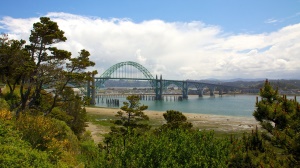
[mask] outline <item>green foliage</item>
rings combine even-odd
[[[23,40],[17,41],[19,40],[10,40],[8,39],[8,35],[3,34],[0,38],[1,43],[0,48],[0,79],[3,83],[7,84],[10,93],[13,93],[16,87],[16,84],[18,84],[24,75],[29,75],[26,73],[32,69],[33,61],[30,60],[30,56],[28,52],[24,49],[24,44],[27,42]]]
[[[26,41],[9,40],[7,35],[3,35],[0,39],[1,43],[0,48],[0,80],[8,86],[9,90],[5,98],[9,103],[11,110],[16,110],[17,114],[22,111],[32,110],[34,114],[40,113],[41,112],[47,115],[56,107],[60,104],[60,97],[69,83],[77,84],[79,86],[87,80],[91,80],[90,75],[97,72],[84,72],[88,67],[96,65],[95,63],[89,60],[90,53],[83,49],[79,52],[79,56],[75,57],[71,57],[71,52],[70,52],[53,47],[53,45],[67,40],[62,30],[60,30],[56,22],[52,21],[47,17],[41,17],[39,22],[33,24],[33,28],[29,39],[30,44],[25,46]],[[49,88],[53,90],[53,95],[49,96],[44,92],[44,88]],[[19,88],[17,96],[14,95],[18,84]]]
[[[59,29],[57,23],[52,21],[46,17],[41,17],[39,22],[33,24],[33,28],[29,39],[30,44],[25,46],[26,41],[22,40],[9,40],[7,35],[0,36],[0,82],[6,84],[7,91],[3,96],[6,101],[0,98],[0,118],[4,121],[11,123],[15,132],[19,135],[18,137],[22,143],[26,142],[25,149],[12,146],[0,146],[1,153],[0,164],[6,163],[8,167],[40,167],[50,167],[55,164],[58,167],[73,167],[78,166],[76,158],[80,150],[78,138],[74,135],[76,134],[79,138],[85,130],[85,122],[87,121],[86,112],[82,107],[84,103],[78,95],[75,95],[72,89],[67,86],[71,83],[78,86],[92,78],[90,76],[96,74],[96,71],[90,72],[84,72],[89,67],[96,64],[89,60],[90,54],[87,50],[82,49],[77,57],[72,57],[70,52],[53,47],[56,43],[67,41],[63,31]],[[16,112],[16,121],[7,109],[7,103],[10,107],[10,110]],[[53,89],[52,93],[47,93],[44,88]],[[1,135],[8,131],[6,129],[0,129]],[[43,165],[36,165],[40,161]],[[2,151],[2,149],[8,151],[7,153]],[[11,163],[15,160],[15,164]],[[0,167],[6,167],[1,165]]]
[[[14,128],[14,124],[13,121],[4,121],[1,117],[0,122],[0,167],[46,167],[57,167],[55,166],[56,164],[51,163],[50,157],[47,152],[40,151],[36,149],[32,149],[30,145],[25,141],[21,139],[21,134]]]
[[[20,99],[19,94],[15,93],[17,88],[17,86],[22,80],[22,78],[28,77],[29,73],[33,68],[34,65],[32,60],[30,60],[30,56],[28,52],[24,49],[24,44],[27,43],[23,40],[17,41],[19,40],[9,40],[7,35],[3,34],[0,38],[1,43],[0,48],[0,81],[6,84],[7,91],[4,96],[5,98],[8,102],[11,110],[17,107],[19,103]]]
[[[148,120],[149,118],[142,112],[148,108],[148,106],[142,105],[140,105],[139,98],[137,95],[132,95],[130,96],[129,96],[125,99],[129,102],[123,102],[124,106],[121,107],[121,110],[125,111],[126,115],[123,114],[125,113],[121,111],[120,110],[116,116],[121,117],[121,120],[124,121],[124,125],[129,126],[133,126],[136,122],[137,121],[144,120]]]
[[[15,144],[13,145],[1,145],[0,148],[0,156],[1,154],[0,163],[0,167],[21,167],[43,167],[47,168],[50,167],[55,167],[55,165],[51,164],[47,157],[48,157],[47,153],[32,149],[28,148],[20,148],[15,146]]]
[[[65,119],[61,119],[67,123],[77,136],[78,136],[85,131],[85,126],[86,126],[85,122],[87,121],[87,114],[85,108],[82,108],[84,102],[81,99],[78,95],[75,95],[74,90],[73,92],[72,88],[66,87],[68,88],[65,88],[62,94],[62,101],[60,107],[60,109],[64,112],[67,117]],[[52,116],[52,111],[51,114]]]
[[[18,95],[14,92],[13,93],[7,92],[8,93],[4,93],[3,96],[7,103],[8,103],[10,111],[11,110],[13,110],[17,105],[20,101],[20,96]]]
[[[9,110],[9,105],[4,99],[0,98],[0,110]]]
[[[215,139],[213,132],[186,131],[181,129],[175,129],[166,131],[160,134],[155,134],[148,132],[142,136],[135,134],[128,139],[126,148],[123,148],[123,142],[121,138],[115,139],[109,149],[109,153],[106,153],[107,157],[106,167],[226,167],[226,162],[229,151],[230,142],[225,139]]]
[[[141,121],[149,120],[149,117],[142,112],[148,108],[148,106],[142,105],[140,105],[140,100],[138,96],[136,95],[131,95],[126,98],[128,102],[123,102],[124,106],[120,107],[122,108],[120,109],[124,111],[118,111],[116,116],[121,118],[121,120],[118,120],[117,123],[118,125],[122,125],[128,129],[139,128],[144,130],[145,129],[147,130],[151,128],[146,124],[142,124]]]
[[[270,146],[266,144],[259,133],[257,127],[256,130],[249,134],[244,133],[243,137],[240,139],[236,139],[233,137],[231,137],[231,151],[229,155],[229,167],[237,167],[235,168],[244,167],[281,167],[285,165],[281,162],[279,160]]]
[[[49,115],[49,117],[57,119],[65,122],[66,123],[70,123],[73,119],[73,117],[69,115],[64,111],[58,107],[55,107]]]
[[[187,119],[186,116],[185,116],[180,112],[172,110],[168,110],[167,112],[163,114],[164,117],[167,122],[167,123],[178,122],[186,122]]]
[[[300,146],[299,142],[300,138],[300,107],[299,103],[295,100],[288,100],[285,95],[283,96],[279,96],[277,90],[273,90],[273,89],[267,79],[264,86],[261,90],[260,95],[263,98],[258,102],[256,104],[256,109],[253,114],[255,118],[259,121],[263,129],[268,131],[262,134],[263,138],[269,142],[275,147],[282,149],[282,157],[289,158],[285,160],[290,164],[288,165],[294,167],[300,165]]]
[[[34,44],[40,44],[49,45],[60,42],[61,41],[66,41],[66,37],[64,37],[64,33],[61,29],[60,31],[59,28],[56,22],[51,21],[50,18],[45,17],[41,17],[39,22],[33,24],[33,29],[29,38],[29,41]],[[33,47],[40,47],[38,46],[30,46]]]
[[[85,167],[104,167],[105,163],[106,163],[105,156],[105,151],[101,152],[99,147],[95,145],[94,141],[88,140],[86,141],[82,141],[80,145],[81,153],[79,157],[80,160],[84,162]]]
[[[78,142],[77,138],[68,126],[64,122],[54,119],[48,117],[40,116],[41,115],[36,116],[21,114],[16,123],[16,127],[22,134],[22,139],[29,142],[33,148],[43,151],[46,151],[50,154],[52,162],[57,163],[62,159],[68,155],[70,156],[74,153],[78,153]]]
[[[133,135],[134,134],[139,135],[145,133],[145,132],[150,130],[150,126],[148,124],[142,123],[143,121],[148,120],[150,120],[148,116],[144,114],[143,110],[145,110],[149,107],[144,105],[141,106],[139,100],[140,100],[138,96],[136,95],[132,95],[125,98],[129,101],[122,103],[125,105],[120,108],[124,111],[118,111],[116,117],[120,117],[122,119],[114,121],[116,122],[114,123],[121,126],[117,126],[119,127],[113,126],[111,128],[111,132],[107,135],[105,137],[106,148],[108,149],[110,144],[117,139],[122,139],[124,149],[126,146],[126,141],[128,137]]]
[[[160,129],[164,130],[165,129],[190,129],[192,128],[192,124],[189,122],[187,122],[187,118],[181,112],[172,110],[168,110],[167,112],[163,114],[164,117],[167,122],[167,124],[164,124]]]

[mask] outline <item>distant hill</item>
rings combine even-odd
[[[280,79],[282,80],[269,80],[273,88],[277,88],[283,90],[300,89],[300,80],[286,80]],[[232,86],[244,88],[259,89],[263,87],[265,80],[260,80],[262,81],[240,81],[228,82],[224,82],[221,84]]]
[[[247,79],[235,78],[237,79],[224,80],[210,79],[198,80],[196,81],[207,83],[216,84],[220,84],[242,88],[249,89],[259,89],[263,87],[265,80],[266,79]],[[105,84],[106,87],[151,87],[150,83],[147,81],[141,81],[113,80],[108,80]],[[287,90],[300,89],[300,80],[288,80],[281,79],[277,80],[269,80],[271,84],[274,88],[277,88],[283,90]]]

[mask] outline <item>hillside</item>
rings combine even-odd
[[[251,79],[253,80],[247,79],[242,79],[222,80],[211,79],[207,79],[205,80],[197,80],[197,81],[206,83],[219,84],[230,86],[233,86],[246,89],[261,89],[264,83],[264,79]],[[105,87],[151,87],[150,83],[147,81],[136,81],[130,80],[132,81],[120,80],[109,80],[105,82]],[[280,90],[285,90],[283,91],[292,90],[299,90],[300,88],[300,80],[289,80],[280,79],[276,80],[269,80],[274,88],[278,88]]]

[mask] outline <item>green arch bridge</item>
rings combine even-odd
[[[195,87],[200,98],[203,94],[204,88],[209,88],[211,97],[212,95],[213,97],[215,89],[219,90],[219,94],[222,94],[226,90],[230,90],[237,89],[236,87],[217,84],[206,83],[197,81],[189,80],[170,80],[162,79],[162,75],[158,78],[156,74],[155,78],[145,67],[138,63],[130,61],[122,62],[116,64],[112,66],[108,69],[99,77],[93,76],[93,80],[88,82],[87,87],[87,96],[95,100],[96,90],[102,87],[105,87],[105,83],[107,80],[118,79],[131,80],[148,81],[155,92],[155,100],[162,100],[163,90],[172,84],[177,86],[177,87],[181,88],[182,92],[182,99],[188,99],[188,87]],[[92,100],[92,104],[95,102]]]

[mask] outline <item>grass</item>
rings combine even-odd
[[[214,131],[216,139],[217,138],[224,138],[232,136],[236,138],[238,138],[242,137],[245,132],[246,131],[229,131],[231,132],[225,131]]]
[[[117,117],[109,116],[98,115],[92,114],[88,114],[87,117],[89,122],[93,123],[94,124],[99,126],[110,127],[114,125],[113,121],[117,119]]]
[[[117,117],[109,115],[93,114],[87,114],[88,121],[91,122],[96,125],[100,126],[109,127],[114,125],[114,121],[120,119]],[[142,121],[141,123],[150,125],[151,126],[154,128],[156,128],[162,125],[162,122],[159,120],[155,120],[151,119],[148,121]]]

